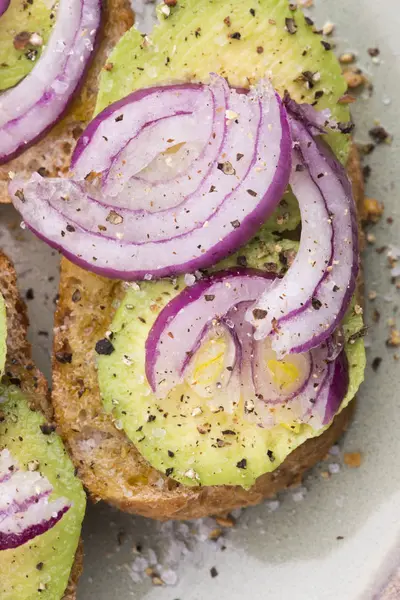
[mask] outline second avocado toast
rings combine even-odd
[[[28,323],[25,306],[18,293],[14,267],[4,255],[0,253],[0,292],[4,295],[5,305],[0,318],[0,330],[7,323],[7,353],[5,367],[5,376],[1,384],[0,411],[0,465],[8,456],[11,460],[10,473],[19,478],[19,503],[23,498],[23,479],[25,472],[39,484],[52,485],[51,503],[55,498],[66,497],[69,508],[56,524],[40,534],[26,533],[26,541],[21,544],[18,540],[6,538],[4,514],[0,525],[0,596],[3,600],[31,600],[38,597],[50,600],[74,600],[76,596],[76,585],[82,569],[82,548],[79,538],[85,507],[85,494],[59,436],[56,432],[45,379],[32,363],[30,346],[26,338]],[[5,508],[12,509],[7,494],[12,492],[13,475],[7,479],[0,476],[0,499],[5,503],[0,512]],[[23,519],[25,509],[21,504],[20,513],[16,512],[16,518]],[[3,550],[3,543],[9,548]],[[29,505],[30,499],[25,502]]]
[[[230,411],[218,404],[223,370],[235,371],[235,364],[226,363],[228,352],[225,337],[229,321],[217,313],[213,327],[220,328],[215,337],[202,339],[190,355],[190,370],[166,399],[157,397],[149,372],[149,341],[165,311],[199,288],[231,275],[234,268],[248,275],[284,281],[293,264],[299,247],[299,210],[292,192],[286,191],[276,210],[249,243],[224,260],[192,274],[153,281],[151,274],[139,283],[126,283],[97,276],[63,259],[59,302],[56,315],[53,369],[53,402],[57,420],[84,484],[94,498],[106,500],[125,510],[157,518],[194,518],[256,503],[299,480],[304,472],[322,458],[348,424],[352,400],[362,380],[365,361],[358,291],[352,303],[347,297],[347,313],[337,329],[342,338],[333,355],[327,355],[326,365],[346,362],[340,401],[331,415],[313,428],[308,419],[281,417],[278,409],[274,426],[262,427],[253,418],[254,402],[245,396]],[[352,178],[354,199],[361,206],[363,188],[359,165],[354,151],[349,152],[349,117],[347,108],[338,102],[347,88],[329,44],[322,40],[312,23],[282,0],[266,0],[253,3],[210,1],[197,2],[188,1],[171,8],[164,4],[160,9],[160,23],[150,39],[133,29],[126,34],[110,56],[100,82],[97,111],[117,102],[95,120],[81,139],[76,162],[104,120],[114,118],[114,128],[124,121],[125,104],[117,101],[137,89],[165,85],[185,81],[208,84],[212,72],[220,76],[210,84],[224,86],[221,76],[234,88],[249,88],[268,76],[287,107],[293,135],[302,119],[308,131],[321,133],[335,121],[337,125],[325,137]],[[279,394],[301,387],[301,362],[268,351],[264,369]],[[30,188],[18,189],[19,208],[29,225],[42,236],[39,219],[30,223]],[[231,155],[221,155],[217,168],[227,176],[236,174]],[[304,103],[312,104],[317,111],[330,108],[331,118],[325,115],[323,125],[317,122],[316,112],[304,109]],[[351,195],[337,161],[333,169],[349,200]],[[232,130],[242,117],[228,109],[225,118]],[[173,163],[174,152],[183,160],[180,143],[173,151],[164,153],[166,165]],[[105,221],[119,226],[124,219],[113,209]],[[68,224],[61,238],[74,240],[75,226]],[[267,88],[258,87],[248,98],[268,96]],[[268,311],[258,307],[252,311],[256,319],[264,319]],[[314,296],[311,307],[317,312],[324,305]],[[86,178],[96,180],[101,169],[93,168]],[[243,204],[258,194],[250,187]],[[232,229],[240,229],[241,222],[232,220]],[[300,161],[295,170],[300,173],[306,168]],[[236,163],[244,156],[237,146]],[[204,296],[210,307],[215,295]],[[354,289],[356,268],[349,288]],[[50,242],[63,249],[63,241]],[[214,388],[216,404],[208,392]],[[102,233],[110,226],[98,225]],[[235,102],[248,102],[233,95]],[[70,197],[60,198],[66,206]],[[74,251],[64,251],[74,259]],[[329,224],[335,216],[329,212]]]

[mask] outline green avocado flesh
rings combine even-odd
[[[74,474],[74,468],[57,433],[43,434],[40,427],[46,423],[43,415],[30,409],[24,396],[17,388],[1,386],[0,391],[0,407],[0,450],[7,448],[22,468],[26,469],[29,462],[35,460],[39,461],[39,470],[50,482],[54,489],[51,499],[63,496],[72,503],[71,508],[53,528],[16,549],[2,551],[0,558],[0,600],[58,600],[62,598],[67,585],[79,540],[86,502],[85,494],[81,484]]]
[[[7,330],[6,313],[6,309],[4,300],[2,295],[0,293],[0,379],[3,373],[6,357],[6,346]]]
[[[280,425],[270,429],[261,428],[244,417],[243,398],[234,413],[223,412],[213,413],[205,400],[196,394],[186,382],[174,389],[166,399],[159,401],[152,393],[145,374],[145,340],[160,310],[184,288],[183,277],[176,281],[169,279],[145,282],[129,287],[110,327],[113,333],[112,342],[115,349],[111,355],[99,357],[98,364],[99,383],[105,409],[112,414],[117,428],[122,428],[153,467],[187,485],[240,485],[245,488],[250,487],[259,475],[276,469],[293,450],[307,439],[321,434],[323,430],[316,431],[310,425],[296,425],[294,431],[289,425]],[[237,254],[223,261],[216,267],[223,268],[237,264],[237,256],[246,256],[248,267],[266,269],[264,265],[273,263],[280,272],[284,267],[280,259],[289,251],[297,249],[297,242],[280,239],[263,229],[255,239]],[[350,386],[341,408],[345,407],[353,397],[363,379],[365,362],[364,341],[358,339],[345,345],[350,367]],[[351,311],[346,320],[346,333],[347,339],[362,328],[362,318]],[[245,457],[247,469],[238,468],[237,464]],[[203,412],[197,416],[192,415],[199,406]],[[221,447],[217,440],[230,443]],[[232,430],[237,435],[223,434]],[[192,479],[193,471],[197,479]]]
[[[0,91],[5,90],[15,85],[30,72],[39,58],[43,47],[48,39],[56,19],[56,3],[51,0],[11,0],[10,6],[0,18]],[[43,39],[43,45],[33,45],[29,43],[25,44],[21,33],[36,33]],[[15,47],[14,40],[19,49]]]
[[[112,70],[102,70],[97,106],[97,112],[136,89],[166,83],[185,80],[207,82],[210,72],[215,72],[227,78],[232,86],[246,87],[262,77],[271,76],[273,84],[281,96],[286,88],[296,101],[314,103],[317,110],[329,108],[333,116],[340,121],[349,121],[349,108],[338,103],[338,99],[345,93],[347,86],[341,72],[340,66],[333,52],[324,48],[321,35],[313,33],[313,27],[307,24],[301,11],[290,11],[288,0],[179,0],[176,7],[171,8],[169,17],[162,13],[167,7],[161,6],[159,10],[159,25],[155,27],[150,38],[145,38],[134,28],[127,32],[117,45],[107,61]],[[348,138],[342,134],[329,134],[328,139],[340,160],[345,161],[348,150]],[[285,23],[296,30],[292,34],[285,28]],[[311,86],[306,80],[312,76]]]

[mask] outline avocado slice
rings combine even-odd
[[[128,31],[116,46],[109,58],[107,68],[101,74],[97,111],[127,95],[135,89],[173,81],[208,81],[210,72],[215,72],[227,78],[231,86],[247,87],[256,80],[271,75],[273,85],[282,96],[286,88],[295,100],[312,104],[319,110],[329,108],[337,121],[349,121],[349,108],[337,102],[347,89],[338,60],[321,36],[299,10],[291,10],[289,0],[178,0],[177,6],[171,8],[163,4],[158,8],[159,24],[153,30],[151,37],[143,36],[134,28]],[[331,133],[326,137],[341,161],[346,161],[349,145],[347,135]]]
[[[0,19],[0,92],[14,86],[30,72],[39,59],[44,46],[47,42],[56,19],[56,11],[57,3],[47,0],[11,0],[10,6]],[[30,37],[36,33],[36,37]]]
[[[0,379],[3,373],[6,358],[7,346],[6,348],[7,331],[6,308],[3,296],[2,296],[0,292]]]
[[[39,597],[44,600],[61,600],[67,585],[79,540],[86,502],[85,494],[81,484],[75,475],[74,468],[60,438],[47,424],[42,414],[31,409],[26,398],[18,388],[0,386],[0,450],[7,448],[23,469],[29,469],[28,465],[37,464],[40,471],[50,482],[54,489],[51,499],[65,496],[72,504],[71,508],[53,528],[16,549],[0,551],[0,599],[5,600],[32,600]]]
[[[113,417],[116,427],[123,430],[153,467],[186,485],[239,485],[248,489],[259,476],[277,468],[294,449],[308,439],[321,434],[324,429],[317,431],[307,425],[283,424],[270,429],[261,428],[244,417],[243,398],[236,412],[212,412],[206,401],[194,393],[187,382],[174,389],[165,400],[158,400],[152,393],[145,374],[145,343],[149,332],[160,310],[185,287],[184,278],[167,279],[130,285],[110,327],[113,351],[98,358],[98,376],[104,407]],[[297,249],[297,242],[277,238],[264,227],[247,246],[218,265],[216,269],[224,268],[245,262],[250,267],[276,269],[281,273],[286,267],[286,258]],[[365,363],[364,342],[353,335],[362,328],[362,318],[351,310],[345,322],[346,340],[346,351],[350,367],[350,383],[348,393],[342,404],[342,410],[353,397],[363,379]]]

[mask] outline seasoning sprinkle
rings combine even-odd
[[[71,352],[63,351],[59,351],[55,353],[55,357],[57,361],[58,362],[62,364],[70,364],[72,361],[72,354]]]
[[[267,455],[271,462],[274,462],[275,461],[275,457],[273,451],[269,449],[267,451]]]
[[[294,18],[285,18],[285,28],[288,32],[288,33],[292,35],[296,33],[297,31],[297,26],[295,22]]]
[[[218,163],[217,166],[218,170],[220,170],[226,175],[233,175],[237,172],[236,171],[233,166],[229,161],[227,161],[223,163]]]
[[[106,216],[106,221],[109,222],[114,225],[118,225],[122,223],[123,223],[123,217],[114,210],[110,210],[110,211],[107,217]]]
[[[382,362],[382,358],[380,357],[375,357],[372,362],[372,365],[371,365],[374,372],[377,372]]]
[[[76,303],[80,301],[81,299],[81,293],[79,289],[77,289],[73,292],[72,297],[72,302]]]
[[[322,304],[320,300],[314,297],[313,297],[311,301],[312,306],[315,310],[319,310],[321,308]]]
[[[258,320],[264,319],[267,316],[268,312],[269,311],[262,309],[257,308],[253,309],[252,313],[255,319]]]
[[[384,142],[386,142],[390,140],[390,136],[388,132],[381,126],[376,126],[369,130],[369,134],[372,139],[373,139],[375,143],[380,144]]]
[[[368,49],[368,53],[371,57],[375,57],[379,56],[380,52],[379,48],[375,47],[376,48],[370,48]]]
[[[109,339],[105,338],[103,338],[96,343],[95,348],[96,353],[100,355],[111,355],[114,351],[115,349],[113,345]]]
[[[53,424],[44,424],[40,425],[40,427],[41,432],[45,435],[49,435],[53,433],[56,429],[56,426]]]

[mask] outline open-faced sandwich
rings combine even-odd
[[[159,23],[150,39],[132,28],[118,43],[101,75],[96,115],[76,144],[67,178],[14,178],[9,188],[12,199],[30,229],[64,254],[55,329],[53,400],[56,418],[83,481],[95,499],[103,499],[125,510],[157,518],[193,518],[256,503],[295,482],[324,455],[348,424],[354,397],[363,378],[365,359],[358,280],[359,264],[356,204],[364,196],[359,165],[351,145],[349,111],[340,101],[347,88],[335,55],[310,20],[286,0],[180,0],[159,6]]]
[[[38,598],[49,600],[74,600],[76,587],[82,566],[82,550],[79,540],[86,501],[84,491],[55,427],[45,379],[32,363],[30,346],[26,338],[28,323],[25,306],[18,293],[14,268],[4,255],[0,254],[0,369],[3,376],[0,386],[0,599],[5,600],[31,600]]]
[[[57,176],[68,171],[72,148],[92,115],[97,93],[97,79],[111,49],[122,35],[133,23],[133,17],[128,0],[34,0],[0,0],[0,203],[9,201],[7,190],[8,181],[14,172],[28,176],[37,171],[43,175]]]

